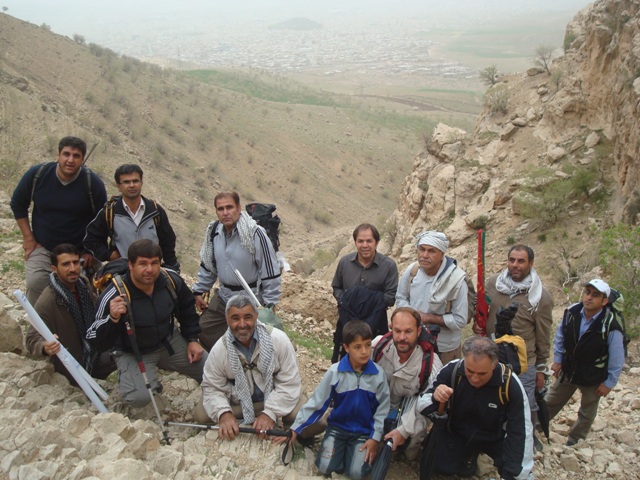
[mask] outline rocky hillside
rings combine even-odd
[[[417,156],[399,197],[398,207],[389,221],[388,249],[404,266],[414,255],[413,236],[424,229],[444,230],[452,242],[452,253],[471,274],[475,274],[476,228],[484,227],[487,233],[486,265],[489,272],[503,269],[508,246],[516,242],[529,243],[536,251],[536,266],[560,307],[577,298],[570,287],[587,275],[602,274],[596,256],[598,231],[619,221],[640,224],[639,161],[640,141],[640,1],[598,1],[578,13],[567,29],[565,40],[566,53],[550,62],[548,70],[533,67],[526,72],[502,77],[486,92],[485,109],[472,133],[443,125],[437,127],[424,152]]]

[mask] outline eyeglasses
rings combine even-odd
[[[142,181],[138,179],[134,179],[136,180],[125,180],[120,182],[119,184],[127,186],[132,185],[137,185]]]
[[[605,295],[598,291],[584,289],[583,292],[584,296],[590,296],[593,298],[605,297],[603,296]]]

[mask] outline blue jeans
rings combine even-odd
[[[354,479],[360,479],[365,477],[371,471],[371,465],[364,461],[367,450],[359,451],[369,438],[368,436],[349,432],[333,426],[328,426],[319,449],[316,460],[316,466],[321,473],[325,475],[329,475],[334,472],[339,473],[343,473]]]

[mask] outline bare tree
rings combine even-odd
[[[479,71],[479,75],[482,82],[489,86],[493,86],[498,82],[498,78],[499,74],[496,64],[493,64]]]
[[[536,48],[535,53],[533,59],[533,64],[544,69],[548,74],[551,74],[550,68],[553,55],[555,48],[551,46],[547,45],[541,45]]]

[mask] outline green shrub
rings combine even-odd
[[[508,110],[509,93],[506,85],[500,84],[489,89],[484,96],[484,106],[492,113],[500,113],[505,114]]]
[[[619,224],[601,231],[599,251],[599,261],[606,274],[610,286],[620,291],[626,299],[623,312],[625,317],[627,331],[632,337],[637,337],[640,332],[640,302],[636,302],[640,295],[640,254],[640,227],[634,227],[624,224]]]

